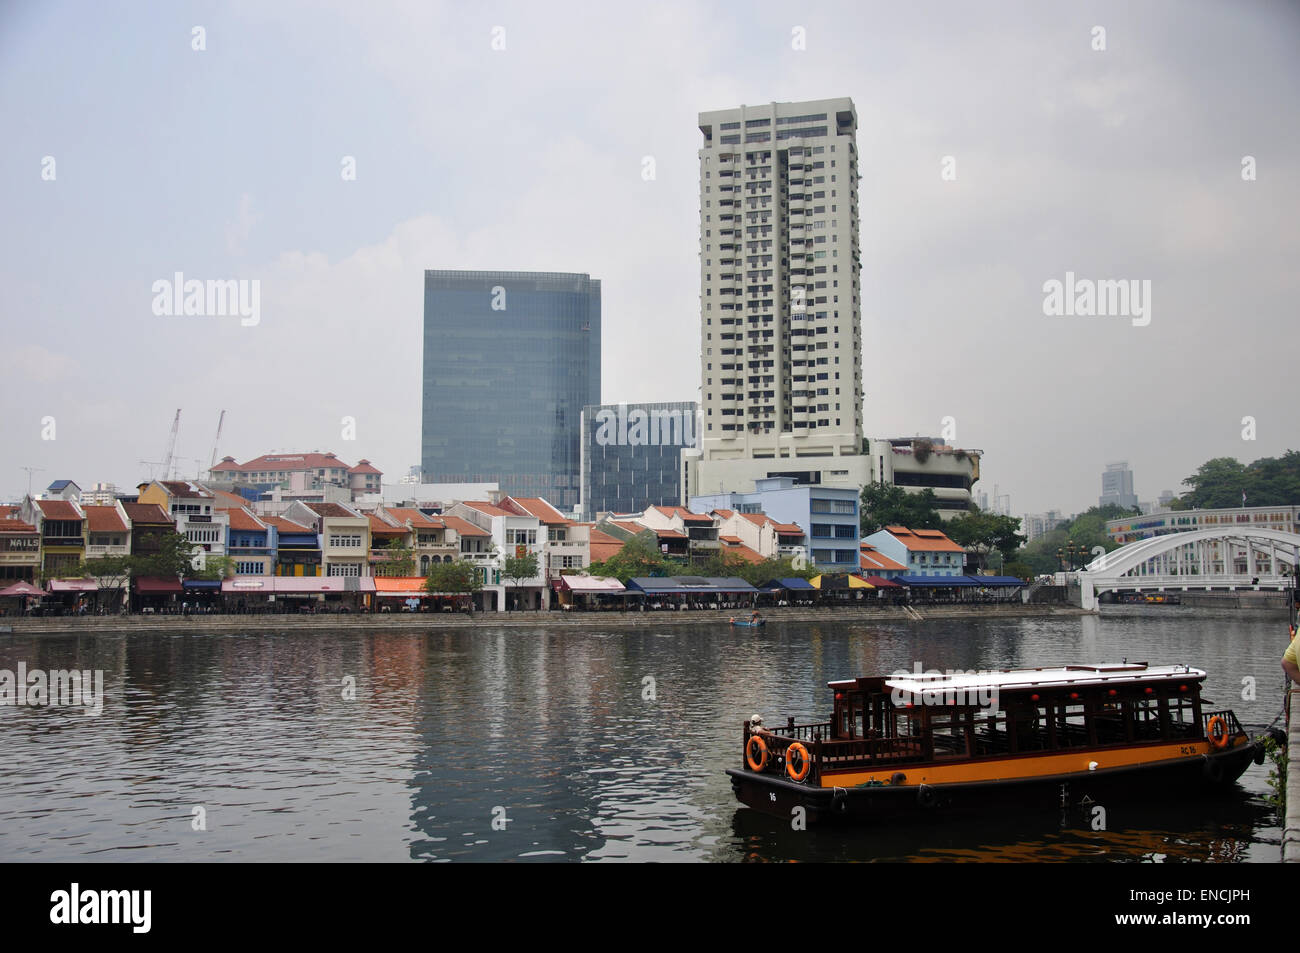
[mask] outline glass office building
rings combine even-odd
[[[580,490],[580,418],[583,407],[600,401],[601,283],[585,274],[453,271],[425,271],[424,328],[424,377],[421,466],[424,483],[498,482],[503,493],[542,498],[566,510],[578,505]]]
[[[582,422],[582,500],[583,518],[590,521],[603,512],[627,513],[640,512],[653,505],[678,505],[681,497],[681,452],[683,447],[697,447],[699,419],[697,403],[692,401],[600,405],[584,407]]]

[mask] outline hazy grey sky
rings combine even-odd
[[[5,359],[0,387],[0,499],[51,478],[134,484],[163,453],[175,408],[184,408],[177,453],[189,475],[208,463],[220,409],[228,410],[220,451],[242,460],[275,449],[332,449],[349,462],[366,456],[394,480],[419,460],[423,269],[442,268],[583,271],[603,280],[604,401],[696,399],[699,386],[697,112],[745,104],[851,95],[859,113],[866,425],[869,435],[938,434],[943,416],[955,417],[957,444],[986,451],[980,490],[1010,492],[1015,513],[1094,505],[1105,461],[1129,459],[1140,498],[1153,498],[1213,455],[1251,460],[1297,446],[1300,163],[1300,9],[1289,3],[575,4],[571,3],[17,3],[0,6],[0,301]],[[155,316],[153,283],[179,271],[188,278],[260,280],[260,319]],[[1077,277],[1151,281],[1150,324],[1119,317],[1045,316],[1043,284]],[[356,441],[341,439],[342,417],[356,418]],[[1255,157],[1256,180],[1242,180],[1243,156]],[[1244,416],[1255,417],[1257,440],[1242,440]],[[944,156],[955,158],[956,180],[941,178]],[[655,157],[655,179],[642,179],[643,156]],[[345,156],[355,157],[355,181],[341,175]]]

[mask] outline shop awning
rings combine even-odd
[[[95,592],[100,588],[94,579],[80,579],[62,580],[56,579],[48,583],[51,593],[88,592]]]
[[[1003,587],[1012,586],[1016,587],[1028,585],[1025,581],[1017,577],[1005,576],[974,576],[969,578],[973,579],[977,585],[986,586]]]
[[[963,575],[951,576],[927,576],[901,575],[895,580],[906,586],[918,588],[961,588],[982,585],[971,578]]]
[[[875,588],[903,588],[898,582],[878,576],[871,575],[862,577]]]
[[[808,580],[797,577],[770,580],[758,588],[765,590],[784,590],[811,591],[816,588]]]
[[[376,595],[380,598],[390,598],[421,599],[431,594],[424,590],[425,577],[378,577],[373,577]]]
[[[178,594],[183,591],[181,583],[178,579],[166,579],[154,577],[141,577],[134,580],[136,594],[145,595],[168,594]]]
[[[216,591],[220,589],[221,585],[221,580],[187,580],[182,583],[184,589],[194,591]]]
[[[860,576],[849,574],[823,574],[809,581],[814,588],[826,590],[867,589],[875,587]]]
[[[226,593],[293,595],[326,593],[330,594],[350,592],[376,592],[375,577],[295,577],[286,576],[282,577],[244,577],[222,581],[222,591]]]
[[[616,579],[611,577],[598,577],[583,575],[561,575],[560,580],[561,588],[577,593],[621,593],[626,591],[626,587]]]

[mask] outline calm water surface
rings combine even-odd
[[[738,807],[723,769],[740,764],[741,721],[760,711],[770,725],[792,713],[801,721],[827,718],[830,679],[913,668],[972,669],[1129,659],[1194,665],[1208,670],[1207,698],[1233,708],[1247,727],[1269,724],[1282,706],[1283,621],[1153,615],[1141,618],[1083,618],[912,624],[776,624],[755,632],[714,625],[599,631],[548,627],[367,634],[348,632],[11,637],[0,643],[0,669],[103,669],[104,713],[88,718],[80,709],[0,707],[0,739],[7,765],[0,779],[0,860],[515,861],[1060,860],[1277,861],[1281,834],[1275,813],[1266,803],[1268,766],[1250,768],[1232,795],[1165,807],[1159,802],[1110,806],[1105,831],[1094,831],[1080,810],[901,826],[801,831]],[[1246,677],[1256,678],[1257,700],[1240,700]]]

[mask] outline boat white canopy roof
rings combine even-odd
[[[981,689],[1013,690],[1078,686],[1141,684],[1163,681],[1204,680],[1207,672],[1185,665],[1150,666],[1146,663],[1100,663],[1061,666],[1063,667],[992,671],[936,673],[898,673],[886,678],[885,685],[892,690],[915,694],[926,692],[969,692]],[[859,686],[856,679],[828,683],[833,690],[851,690]]]

